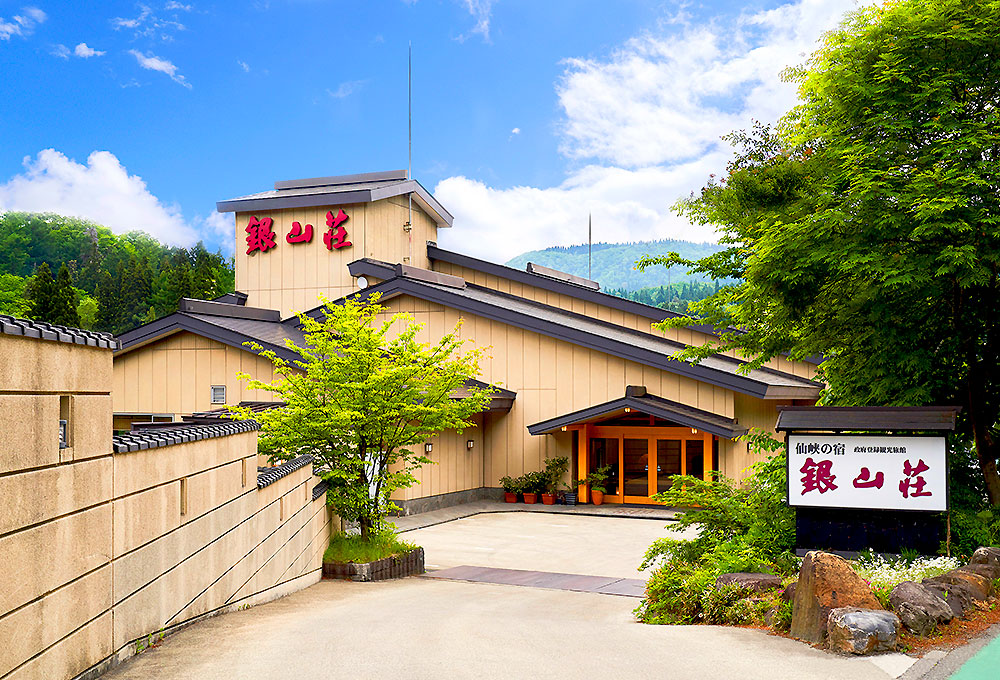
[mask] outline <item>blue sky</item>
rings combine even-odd
[[[270,188],[275,180],[403,168],[406,164],[406,58],[408,41],[414,45],[414,174],[456,216],[455,227],[439,236],[442,245],[501,262],[527,249],[585,241],[587,213],[594,213],[595,239],[617,241],[663,238],[713,239],[711,229],[689,225],[671,213],[668,206],[723,167],[728,151],[717,138],[756,119],[773,120],[794,103],[794,90],[777,76],[783,67],[804,61],[819,36],[857,3],[847,0],[712,2],[457,0],[264,0],[238,3],[191,1],[69,3],[0,0],[0,209],[48,210],[90,217],[119,231],[139,227],[170,243],[189,245],[199,238],[230,253],[233,246],[232,218],[214,213],[215,201]]]

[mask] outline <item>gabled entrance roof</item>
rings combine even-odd
[[[561,430],[566,427],[588,423],[625,413],[626,408],[662,419],[674,422],[681,426],[695,428],[728,439],[733,439],[746,433],[746,428],[740,428],[736,420],[705,411],[649,394],[643,386],[627,386],[625,397],[560,416],[528,426],[529,433],[533,435],[549,434]]]

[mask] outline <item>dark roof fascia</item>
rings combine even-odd
[[[217,211],[221,213],[230,212],[249,212],[261,210],[273,210],[304,207],[332,206],[362,203],[366,203],[411,193],[415,195],[418,205],[432,216],[440,227],[451,227],[455,218],[424,188],[415,180],[404,180],[384,187],[301,195],[249,197],[231,199],[217,202]]]
[[[245,306],[248,296],[248,294],[237,291],[224,294],[212,300],[214,302],[219,302],[225,304],[230,304],[240,306]]]
[[[370,189],[362,190],[294,196],[274,196],[254,198],[240,198],[217,202],[217,211],[221,213],[230,212],[251,212],[261,210],[273,210],[302,207],[332,206],[359,203],[368,203],[372,201]]]
[[[392,278],[396,275],[395,270],[395,266],[389,263],[369,258],[363,258],[347,264],[350,273],[352,277],[365,276],[373,276],[384,280]]]
[[[722,387],[747,395],[763,399],[768,397],[768,385],[745,376],[730,374],[696,364],[676,360],[662,354],[610,339],[601,335],[563,327],[534,317],[516,313],[504,308],[488,304],[406,278],[393,278],[347,296],[366,298],[376,292],[382,292],[385,299],[406,294],[505,323],[512,326],[538,333],[625,359]],[[797,398],[815,398],[822,386],[817,385],[813,394],[811,388],[803,387],[803,393]],[[318,319],[323,307],[318,307],[305,314]],[[553,308],[567,315],[573,314],[561,309]],[[491,294],[504,295],[487,288]],[[789,387],[779,387],[784,393]],[[792,398],[783,394],[781,398]]]
[[[301,361],[301,356],[284,346],[279,346],[190,316],[181,312],[175,313],[131,330],[118,337],[122,347],[115,352],[115,356],[121,355],[141,346],[178,332],[187,331],[245,351],[253,353],[251,349],[245,346],[243,342],[256,342],[264,348],[274,351],[277,356],[287,361]]]
[[[198,314],[267,322],[281,323],[280,312],[276,310],[237,305],[221,302],[187,298],[181,298],[179,302],[178,311]]]
[[[851,431],[951,431],[955,429],[957,416],[963,408],[958,406],[930,407],[817,407],[783,406],[779,408],[776,430],[789,432],[794,431],[828,432]]]
[[[700,410],[678,404],[678,410],[670,407],[675,402],[653,397],[637,397],[627,396],[622,398],[593,406],[531,425],[527,427],[530,434],[535,435],[547,434],[578,423],[620,411],[628,407],[640,412],[674,422],[686,427],[693,427],[727,439],[733,439],[746,433],[746,428],[739,428],[734,420],[706,412],[706,418],[697,417]],[[731,422],[732,426],[727,428],[713,422],[709,418]],[[685,413],[693,410],[697,413]]]
[[[275,190],[306,188],[314,188],[362,183],[402,180],[408,179],[408,170],[402,170],[384,171],[376,172],[302,179],[296,180],[277,181],[273,184]]]
[[[682,316],[678,313],[647,305],[579,285],[497,264],[451,251],[444,250],[431,243],[427,243],[427,254],[430,259],[446,262],[542,289],[566,295],[621,311],[633,313],[657,322]],[[718,336],[718,332],[710,325],[698,324],[686,327],[709,335]]]

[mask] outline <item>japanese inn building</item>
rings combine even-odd
[[[711,469],[739,479],[754,459],[736,438],[752,427],[773,431],[779,405],[814,405],[822,385],[814,380],[816,364],[779,358],[746,373],[739,370],[744,363],[736,354],[716,355],[696,365],[671,359],[676,350],[711,339],[712,328],[699,326],[659,332],[650,325],[676,314],[600,292],[598,283],[529,263],[526,272],[437,247],[437,231],[452,227],[453,217],[421,184],[400,171],[277,182],[272,190],[218,202],[218,211],[234,213],[236,292],[212,301],[182,299],[177,312],[124,333],[114,359],[114,429],[127,431],[133,422],[164,421],[207,422],[231,405],[269,406],[270,394],[247,389],[235,376],[242,371],[267,382],[274,378],[270,362],[243,345],[251,340],[287,359],[295,359],[283,341],[305,342],[295,311],[321,314],[320,293],[333,300],[379,292],[389,314],[407,311],[423,324],[422,340],[436,340],[463,318],[462,335],[488,350],[481,381],[502,386],[486,410],[476,416],[476,427],[429,439],[434,462],[416,473],[420,481],[396,500],[409,512],[497,495],[501,477],[541,469],[546,457],[569,455],[574,477],[608,464],[613,468],[606,503],[653,503],[649,496],[669,486],[672,474],[707,474]]]

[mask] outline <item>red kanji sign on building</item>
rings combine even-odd
[[[291,244],[303,242],[311,242],[313,234],[313,225],[309,224],[305,225],[304,230],[299,221],[292,222],[292,228],[286,236],[287,242]]]
[[[344,248],[352,245],[351,241],[346,241],[347,233],[346,229],[341,225],[348,220],[348,216],[341,208],[335,217],[330,210],[327,212],[326,223],[329,228],[324,235],[324,242],[329,250]]]
[[[257,250],[265,252],[269,249],[276,247],[275,235],[271,228],[273,223],[272,219],[267,217],[259,220],[256,216],[251,216],[248,225],[245,230],[248,235],[246,238],[248,255]]]

